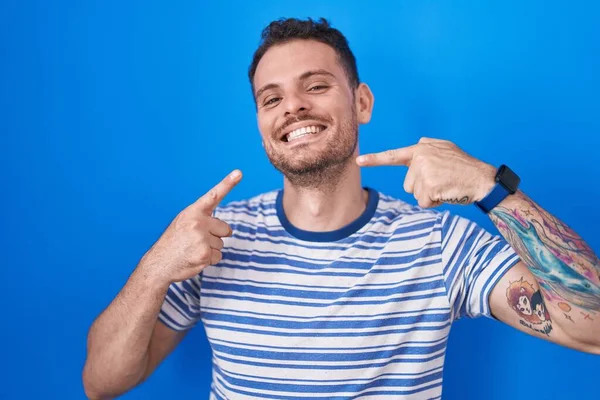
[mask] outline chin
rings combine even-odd
[[[354,136],[339,140],[323,140],[316,142],[299,143],[292,148],[279,147],[272,142],[269,147],[265,147],[269,160],[274,167],[291,180],[295,177],[296,179],[305,176],[310,180],[310,176],[319,177],[317,180],[323,179],[324,175],[339,176],[347,167],[351,163],[352,157],[355,153],[357,148],[357,138]]]

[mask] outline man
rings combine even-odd
[[[180,213],[140,262],[121,292],[91,326],[83,380],[89,398],[112,398],[141,383],[176,346],[191,327],[202,321],[213,351],[213,379],[210,399],[315,397],[320,398],[441,398],[442,370],[451,321],[463,317],[491,316],[527,333],[585,352],[600,354],[600,318],[588,319],[581,317],[600,311],[600,262],[581,237],[518,190],[519,178],[507,167],[495,168],[462,152],[453,142],[424,138],[413,146],[358,157],[358,126],[369,122],[375,98],[367,85],[359,80],[355,60],[343,35],[324,21],[287,19],[271,23],[266,29],[249,71],[264,148],[271,162],[284,176],[283,189],[259,195],[249,200],[219,204],[242,177],[238,169]],[[360,168],[377,165],[409,166],[403,188],[417,199],[418,205],[410,205],[361,184]],[[464,218],[432,209],[442,203],[474,204],[488,214],[503,236],[494,236]]]

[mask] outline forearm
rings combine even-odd
[[[536,279],[545,303],[544,307],[548,312],[553,323],[560,325],[564,332],[578,341],[595,347],[600,346],[600,338],[597,333],[600,329],[600,317],[596,317],[596,313],[600,312],[600,263],[598,258],[581,237],[564,223],[543,209],[524,194],[519,191],[513,195],[508,197],[489,213],[491,219],[502,234],[512,246]]]
[[[84,369],[84,384],[88,395],[103,397],[112,397],[120,394],[135,386],[142,378],[146,369],[148,360],[148,348],[160,309],[168,289],[168,284],[160,281],[149,275],[142,269],[138,268],[130,277],[123,289],[93,324],[90,330],[88,338],[88,356]]]

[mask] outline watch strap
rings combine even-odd
[[[511,193],[500,183],[496,183],[492,190],[486,197],[479,201],[474,203],[481,211],[487,214]]]

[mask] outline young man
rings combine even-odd
[[[267,156],[284,177],[283,189],[221,206],[220,201],[242,178],[237,170],[179,214],[142,260],[118,296],[94,323],[90,331],[88,357],[82,378],[89,398],[111,398],[141,383],[177,345],[186,331],[202,320],[214,353],[211,399],[316,397],[321,398],[440,398],[444,355],[452,321],[461,317],[491,316],[529,334],[587,352],[600,354],[600,318],[588,319],[581,316],[600,311],[600,264],[597,257],[577,234],[518,190],[519,178],[507,167],[496,168],[468,155],[448,141],[424,138],[413,146],[358,157],[358,126],[369,122],[375,98],[367,85],[359,81],[355,60],[343,35],[323,21],[289,19],[271,23],[263,33],[263,40],[248,71],[256,103],[258,122]],[[419,206],[410,205],[361,184],[360,167],[378,165],[408,165],[404,189],[416,197]],[[475,204],[493,220],[503,237],[491,235],[468,220],[432,208],[443,203]]]

